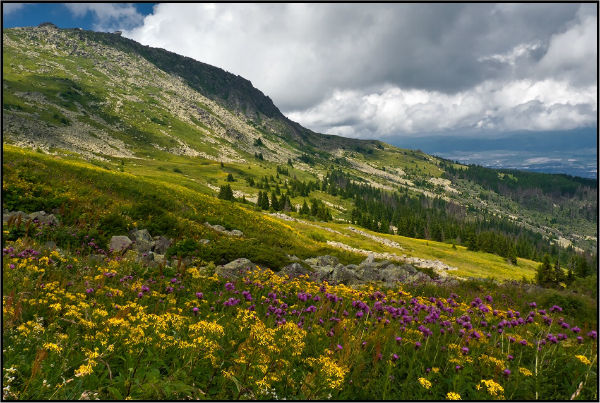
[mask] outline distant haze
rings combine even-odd
[[[586,128],[567,131],[506,133],[501,137],[486,138],[478,137],[451,136],[395,137],[387,139],[391,144],[405,148],[418,149],[448,159],[468,164],[476,164],[496,168],[522,169],[539,172],[554,173],[561,173],[590,178],[597,178],[597,128]]]

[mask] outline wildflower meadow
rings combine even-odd
[[[558,305],[544,306],[532,299],[510,301],[498,292],[473,291],[467,296],[448,290],[402,285],[390,289],[371,284],[356,287],[310,282],[306,276],[287,278],[260,266],[241,273],[238,278],[220,278],[214,274],[214,264],[147,267],[129,255],[121,256],[100,249],[92,239],[83,237],[81,246],[69,252],[43,246],[32,238],[24,237],[3,244],[3,399],[323,399],[466,400],[597,399],[597,337],[595,317],[578,324],[572,320],[574,316]]]

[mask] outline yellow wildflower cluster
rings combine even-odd
[[[325,355],[321,355],[316,359],[311,357],[307,360],[313,367],[324,379],[327,386],[332,389],[339,389],[341,386],[348,371],[348,369],[344,366],[337,364],[334,359]]]
[[[590,365],[591,363],[588,358],[583,355],[576,355],[575,358],[576,358],[581,362],[586,365]]]
[[[447,399],[450,400],[461,400],[461,395],[455,392],[448,392],[446,396]]]
[[[432,385],[430,381],[425,378],[422,377],[418,379],[418,380],[422,387],[426,389],[430,389]]]
[[[532,372],[529,369],[521,367],[520,366],[519,371],[520,373],[525,376],[532,376]]]
[[[489,356],[485,354],[483,354],[479,356],[479,360],[483,363],[493,366],[494,366],[500,369],[504,368],[504,364],[503,361],[492,356]]]
[[[481,380],[479,384],[476,387],[477,390],[480,390],[482,388],[481,384],[482,384],[487,388],[487,392],[492,396],[501,396],[504,391],[503,387],[501,385],[490,379],[491,380]]]

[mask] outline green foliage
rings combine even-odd
[[[221,186],[218,194],[218,198],[220,199],[227,200],[231,201],[234,200],[233,190],[229,184]]]

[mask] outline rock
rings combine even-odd
[[[32,220],[36,220],[41,223],[45,225],[58,225],[58,219],[52,214],[47,214],[47,213],[43,211],[40,211],[29,214],[29,218]]]
[[[318,281],[325,281],[323,280],[331,281],[333,272],[334,272],[334,268],[330,266],[316,266],[315,269],[315,275]]]
[[[257,266],[252,262],[245,258],[239,258],[225,265],[216,267],[215,272],[218,276],[228,278],[238,278],[244,272],[253,269]]]
[[[206,244],[210,243],[210,240],[208,239],[202,239],[198,241],[200,242],[199,243],[206,245]]]
[[[173,242],[172,240],[167,238],[163,236],[158,236],[160,237],[155,237],[154,244],[152,250],[155,254],[159,254],[164,255]]]
[[[292,262],[297,262],[301,261],[301,259],[294,255],[287,255],[288,259]]]
[[[370,253],[366,259],[360,264],[370,264],[374,263],[375,259],[375,257],[373,253]]]
[[[20,219],[23,222],[27,220],[29,216],[25,213],[21,211],[14,211],[12,212],[3,212],[3,223],[12,222],[10,221],[15,222]]]
[[[242,231],[235,229],[229,231],[224,227],[222,225],[218,225],[218,224],[213,225],[205,221],[204,225],[218,232],[231,236],[241,237],[244,235]]]
[[[115,252],[121,252],[129,248],[132,244],[132,242],[130,238],[126,236],[112,236],[109,244],[109,248],[113,250]]]
[[[381,271],[375,267],[369,265],[365,265],[361,263],[357,272],[358,277],[363,281],[368,282],[381,281]]]
[[[164,264],[165,262],[165,258],[164,254],[153,253],[153,260],[158,264]]]
[[[341,283],[349,285],[356,283],[359,279],[358,275],[353,271],[348,269],[347,267],[341,266],[342,267],[337,267],[333,270],[332,279],[334,281],[337,283]]]
[[[150,252],[153,247],[155,242],[146,229],[142,229],[140,230],[134,230],[130,231],[129,237],[133,242],[133,248],[137,251],[141,253],[145,253]]]
[[[150,235],[147,229],[142,229],[140,230],[134,230],[130,231],[130,239],[133,241],[139,242],[140,241],[153,242],[153,238]]]
[[[310,266],[314,268],[317,267],[335,266],[339,264],[339,262],[338,258],[333,256],[327,255],[323,256],[317,256],[319,257],[305,259],[305,262]]]
[[[311,274],[310,273],[310,271],[300,264],[296,262],[282,268],[279,273],[283,275],[286,275],[292,277],[297,277],[301,275]]]

